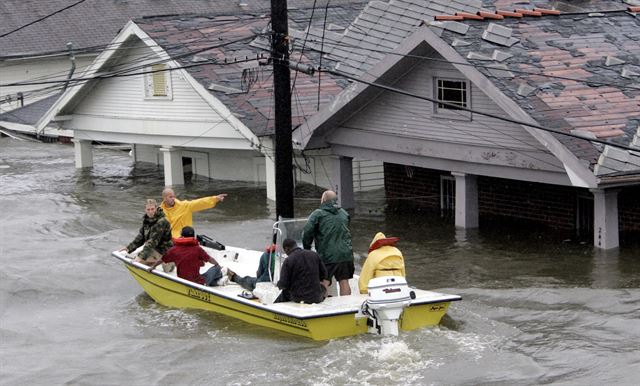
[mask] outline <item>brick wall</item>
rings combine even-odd
[[[575,230],[578,194],[589,198],[593,196],[587,189],[478,176],[480,223],[495,221],[511,221],[532,223],[555,229],[570,231]],[[450,172],[384,163],[385,189],[390,209],[395,210],[404,209],[411,210],[418,209],[432,211],[440,211],[440,176],[445,175],[449,176]],[[618,196],[619,218],[619,232],[635,233],[640,232],[640,186],[622,188]]]
[[[440,211],[440,175],[450,175],[449,172],[414,167],[395,164],[385,163],[384,166],[385,190],[389,207],[393,210],[405,208],[412,210],[416,209],[432,211]]]
[[[621,232],[640,232],[640,186],[631,187],[623,188],[618,195],[619,223]]]
[[[571,230],[575,229],[577,198],[577,192],[587,190],[562,186],[485,177],[478,177],[480,217],[491,217],[495,218],[506,217],[513,219],[525,220],[545,225],[555,229]]]

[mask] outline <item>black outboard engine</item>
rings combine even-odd
[[[205,235],[197,235],[196,237],[200,245],[211,248],[217,250],[225,250],[225,246],[219,242]]]

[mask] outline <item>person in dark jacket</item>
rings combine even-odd
[[[283,242],[283,248],[287,256],[281,268],[280,275],[280,279],[276,285],[283,291],[274,302],[284,302],[288,301],[309,303],[308,304],[323,302],[326,294],[326,287],[324,283],[327,277],[327,273],[324,265],[319,255],[312,251],[303,250],[298,247],[296,241],[292,239],[285,239]]]
[[[171,227],[164,215],[162,209],[158,207],[156,200],[147,198],[145,208],[145,214],[143,217],[143,223],[135,239],[127,246],[120,250],[130,253],[144,244],[144,247],[137,256],[135,261],[150,265],[160,259],[168,249],[172,247]]]
[[[349,281],[353,276],[355,269],[350,230],[349,231],[350,216],[346,211],[338,206],[336,193],[332,191],[325,191],[322,196],[320,208],[313,211],[303,229],[303,249],[311,249],[312,242],[325,264],[328,274],[328,286],[333,276],[339,282],[340,296],[351,295]]]
[[[273,275],[275,264],[275,255],[276,245],[274,244],[266,248],[265,252],[261,255],[258,269],[256,273],[256,277],[246,276],[242,276],[235,274],[232,270],[228,270],[229,280],[238,284],[243,288],[249,291],[253,291],[256,287],[256,283],[263,282],[267,282],[272,281],[268,267],[270,258],[271,260],[271,272]]]
[[[193,282],[210,286],[222,285],[225,284],[219,281],[223,276],[222,269],[214,258],[210,256],[200,247],[196,238],[194,229],[189,226],[185,226],[181,231],[181,238],[174,239],[175,244],[163,257],[152,265],[148,270],[151,272],[158,265],[162,263],[175,263],[178,277]],[[211,263],[213,266],[207,270],[204,274],[200,275],[200,268],[207,262]]]

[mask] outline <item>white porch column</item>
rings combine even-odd
[[[618,190],[590,189],[594,196],[594,245],[599,248],[604,249],[611,249],[619,247],[618,211],[618,202],[617,198]]]
[[[332,164],[333,164],[333,174],[332,178],[334,186],[332,187],[338,196],[338,202],[341,207],[345,209],[351,209],[355,207],[353,180],[352,157],[334,157]]]
[[[477,228],[479,224],[478,193],[477,180],[477,176],[456,172],[451,173],[455,178],[456,191],[455,204],[455,223],[456,227],[467,228]]]
[[[92,145],[90,140],[71,139],[74,144],[75,156],[75,162],[76,168],[88,168],[93,166],[93,158]]]
[[[182,152],[180,149],[169,146],[165,147],[161,147],[160,150],[163,154],[165,186],[171,186],[184,185],[184,175],[182,161]]]
[[[276,201],[276,190],[275,167],[275,146],[274,141],[270,138],[265,138],[262,142],[262,151],[264,155],[265,159],[265,169],[266,191],[268,200]]]

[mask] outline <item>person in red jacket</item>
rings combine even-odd
[[[162,258],[148,269],[150,273],[158,265],[162,263],[175,263],[178,277],[193,282],[209,286],[224,285],[225,283],[220,282],[226,272],[224,272],[216,260],[207,254],[199,245],[193,228],[189,226],[185,226],[181,232],[181,237],[174,240],[174,246],[165,253]],[[214,266],[201,275],[200,268],[207,262],[211,263]]]

